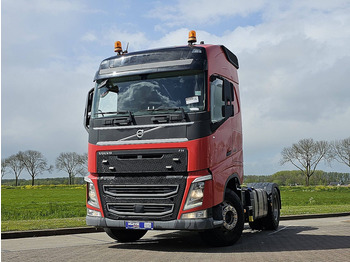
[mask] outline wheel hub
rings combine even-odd
[[[235,208],[229,204],[226,204],[223,209],[223,226],[228,230],[232,230],[236,225],[238,220],[238,216],[237,212]]]

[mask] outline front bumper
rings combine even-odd
[[[172,230],[202,230],[211,229],[216,227],[220,227],[224,222],[220,220],[215,220],[212,218],[205,218],[203,219],[183,219],[179,220],[161,221],[152,221],[154,224],[154,229],[159,230],[163,230],[167,229]],[[125,228],[126,222],[125,220],[115,220],[107,218],[98,217],[86,216],[86,221],[87,225],[91,226],[100,227],[104,227]]]

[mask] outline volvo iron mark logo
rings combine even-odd
[[[142,138],[144,134],[144,130],[142,129],[138,129],[140,130],[137,130],[136,134],[137,138],[141,139]]]

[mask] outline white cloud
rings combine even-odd
[[[88,42],[94,42],[98,39],[94,33],[90,32],[89,32],[85,34],[81,37],[82,42],[83,41]]]
[[[260,11],[264,6],[264,0],[239,1],[240,0],[222,0],[216,4],[209,0],[179,0],[176,5],[163,4],[165,2],[158,2],[155,8],[148,12],[148,17],[153,17],[165,22],[165,25],[171,27],[178,26],[182,26],[190,24],[201,25],[215,24],[220,22],[224,17],[231,16],[247,16],[248,14]]]
[[[85,10],[86,8],[82,1],[57,0],[30,0],[32,1],[18,0],[14,1],[8,0],[2,0],[2,5],[3,3],[6,10],[25,10],[28,12],[48,13],[53,14],[69,12],[74,11],[78,11]]]

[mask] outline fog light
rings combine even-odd
[[[207,210],[202,210],[194,212],[183,214],[181,217],[181,219],[192,219],[207,218]]]
[[[91,209],[87,208],[87,215],[90,216],[101,217],[101,212]]]

